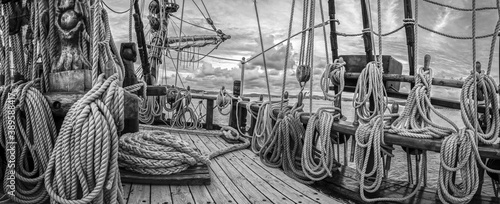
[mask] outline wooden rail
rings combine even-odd
[[[432,83],[432,85],[442,86],[449,87],[458,88],[462,88],[463,84],[463,81],[459,80],[450,79],[438,78],[433,78]],[[386,81],[394,81],[405,82],[414,83],[415,81],[415,76],[406,75],[392,74],[383,74],[383,80]],[[358,79],[360,75],[360,73],[356,73],[350,72],[349,73],[345,73],[344,77],[347,79]]]
[[[437,152],[440,152],[441,148],[442,139],[422,139],[406,137],[395,134],[385,133],[383,139],[386,144],[391,144],[406,147]],[[334,123],[332,129],[338,132],[349,135],[354,135],[356,131],[357,127],[353,125],[351,121],[339,121]],[[500,159],[500,145],[496,145],[488,146],[480,145],[479,148],[480,155],[485,158]],[[300,118],[302,123],[307,124],[310,117],[310,113],[303,113]],[[258,111],[260,105],[253,105],[250,107],[252,111]],[[246,102],[242,102],[239,106],[246,108]],[[278,115],[278,110],[275,110],[274,113]]]

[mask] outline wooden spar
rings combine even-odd
[[[336,23],[337,22],[333,21],[330,24],[330,40],[332,55],[332,62],[336,59],[340,58],[339,57],[338,50],[338,46],[336,28]],[[328,1],[329,5],[329,19],[331,20],[335,20],[335,0],[330,0]],[[334,106],[339,108],[341,111],[341,100],[342,96],[340,95],[339,95],[334,102]],[[336,94],[340,91],[340,87],[336,86],[334,86],[335,95]],[[325,79],[328,80],[330,79]]]
[[[463,81],[451,79],[439,78],[433,78],[432,82],[432,86],[433,85],[456,88],[462,88],[463,84]],[[404,75],[394,74],[383,74],[383,80],[386,81],[396,81],[413,83],[415,80],[415,76]],[[360,73],[350,72],[344,74],[345,79],[358,79],[360,75]]]
[[[415,30],[414,24],[410,24],[408,23],[404,25],[405,27],[407,45],[408,53],[409,73],[409,75],[414,76],[415,74],[415,52],[414,54],[415,43],[414,28]],[[404,13],[405,19],[413,19],[411,0],[404,0]],[[412,81],[411,86],[412,89],[414,85]]]
[[[152,81],[152,77],[155,78],[156,70],[151,70],[150,67],[145,38],[144,31],[143,33],[144,27],[143,22],[142,22],[140,10],[138,1],[135,1],[134,6],[135,14],[133,14],[134,19],[135,23],[135,28],[137,39],[138,48],[140,56],[141,61],[141,65],[145,82],[149,85],[152,85],[153,79]]]

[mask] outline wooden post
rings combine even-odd
[[[245,68],[246,60],[244,56],[241,61],[241,80],[240,95],[243,96],[244,84],[244,80]]]
[[[336,59],[340,58],[339,57],[338,50],[338,46],[336,28],[336,23],[335,21],[331,21],[330,26],[330,37],[332,56],[332,62]],[[330,0],[328,1],[329,5],[329,19],[331,20],[335,20],[335,0]],[[336,99],[334,102],[334,106],[339,108],[340,110],[341,108],[341,101],[342,95],[340,94]],[[336,86],[334,86],[334,91],[337,95],[340,91],[340,87]]]
[[[137,59],[137,54],[136,47],[135,43],[131,42],[131,43],[121,43],[120,55],[122,59],[123,63],[125,67],[125,74],[124,78],[123,87],[133,85],[138,83],[138,81],[134,71],[134,63]],[[133,133],[139,131],[139,127],[138,112],[132,112],[129,117],[124,120],[124,128],[122,132],[123,134],[128,133]],[[130,103],[129,107],[124,108],[128,109],[138,110],[138,103]],[[146,91],[144,87],[142,91]],[[136,92],[132,94],[137,94]]]
[[[229,121],[229,126],[233,127],[234,128],[238,128],[238,125],[236,115],[236,111],[238,111],[238,108],[236,104],[237,100],[235,99],[231,99],[233,103],[232,104]],[[241,81],[237,80],[236,79],[233,83],[233,93],[234,97],[236,97],[240,96],[240,91]]]
[[[206,120],[206,128],[207,130],[211,130],[213,129],[213,125],[214,109],[214,100],[208,99],[207,100]]]
[[[415,26],[416,25],[407,23],[403,26],[405,26],[406,37],[408,53],[409,73],[409,75],[414,76],[415,74],[415,55],[414,51],[415,45],[415,39],[414,32]],[[412,9],[411,0],[404,0],[404,15],[406,19],[413,19]],[[413,88],[415,84],[411,82],[411,88]]]

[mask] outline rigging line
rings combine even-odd
[[[296,33],[291,36],[291,38],[293,38],[305,32],[306,32],[311,29],[315,29],[320,27],[324,25],[328,25],[331,21],[338,21],[334,19],[330,19],[322,23],[320,23],[305,29]],[[283,40],[270,47],[263,51],[266,52],[274,48],[279,45],[288,40],[289,39],[283,39]],[[249,62],[254,59],[258,57],[263,54],[262,52],[258,54],[254,56],[245,61],[248,62]]]
[[[325,46],[326,62],[327,66],[329,63],[329,59],[328,46],[327,41],[326,26],[327,25],[323,24],[323,34]],[[319,3],[320,7],[321,15],[322,22],[325,22],[323,6],[322,0],[320,0]],[[331,59],[334,60],[336,59]]]
[[[195,24],[184,20],[184,22],[190,25],[203,29],[210,31],[215,32],[213,29],[207,28],[200,25],[197,25]],[[172,14],[169,14],[169,16],[176,18],[176,19],[181,20],[180,18]]]
[[[131,8],[126,9],[128,10],[122,11],[117,11],[113,9],[104,1],[102,1],[102,3],[106,8],[114,13],[119,14],[123,14],[128,12],[132,10]]]
[[[181,40],[179,42],[179,47],[182,40],[182,30],[183,22],[181,19],[180,26],[179,37]],[[182,20],[184,16],[185,0],[183,0],[182,10],[181,14],[181,18]],[[177,62],[176,75],[178,75],[178,69],[179,63],[179,59],[177,59]],[[175,79],[175,84],[173,85],[177,86],[177,76]],[[177,58],[179,58],[179,53],[180,55],[179,51],[177,54]]]
[[[254,6],[257,20],[259,32],[260,37],[260,41],[262,53],[264,66],[266,79],[267,88],[269,101],[271,101],[270,87],[269,83],[269,79],[267,70],[266,57],[265,59],[264,47],[263,43],[262,34],[259,17],[256,0],[252,0],[254,1]]]
[[[202,11],[198,5],[195,1],[196,0],[192,0],[192,1],[198,9],[199,11],[206,20],[207,18]]]
[[[294,0],[292,2],[291,9],[291,13],[289,26],[288,33],[287,44],[285,57],[284,68],[284,73],[283,77],[282,90],[280,107],[280,111],[283,111],[284,96],[286,83],[288,61],[290,49],[290,38],[292,30],[293,21],[295,4],[296,1]]]
[[[436,5],[446,7],[448,8],[457,10],[462,11],[473,11],[473,9],[461,8],[449,5],[448,5],[441,3],[430,0],[424,0],[422,1],[427,2]],[[476,11],[487,10],[493,10],[499,8],[497,7],[482,7],[480,8],[475,8]]]
[[[204,0],[201,0],[202,3],[207,14],[210,19],[211,19],[210,13],[209,12],[204,2]]]

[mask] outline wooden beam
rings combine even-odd
[[[433,78],[432,82],[432,86],[433,85],[456,88],[462,88],[463,84],[463,81],[451,79],[437,78]],[[383,80],[386,81],[396,81],[414,83],[415,81],[415,76],[406,75],[394,74],[383,74]],[[360,73],[350,72],[347,73],[343,76],[347,79],[358,79],[360,75]]]

